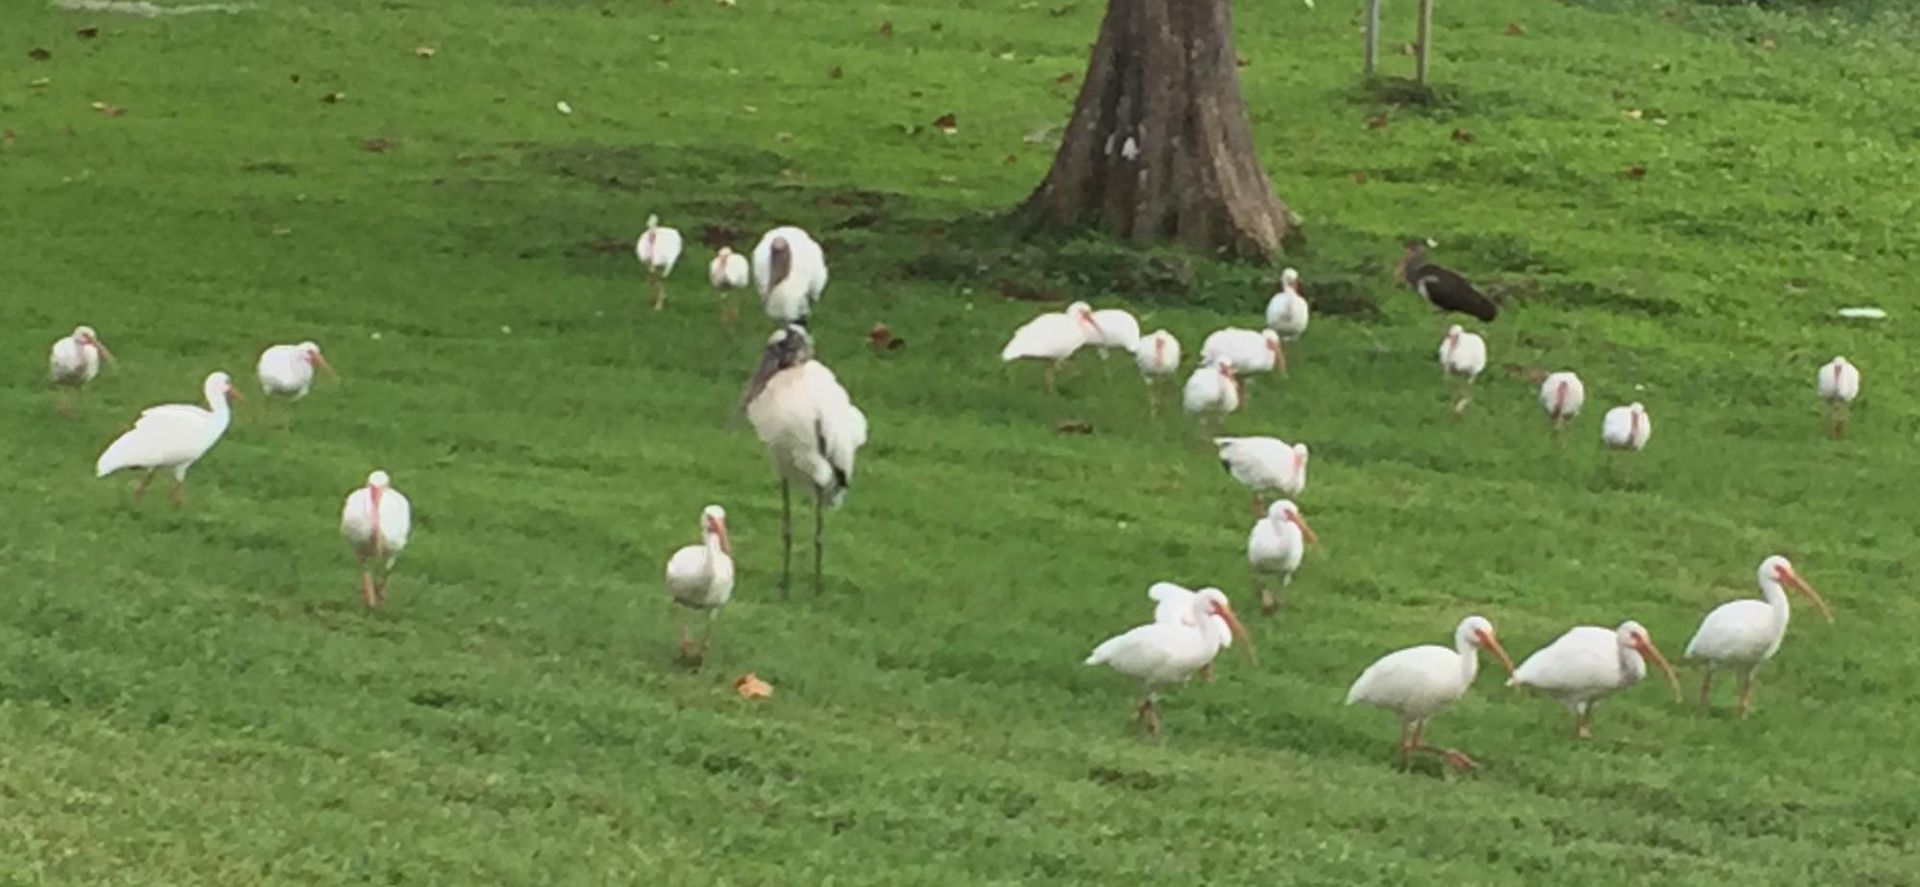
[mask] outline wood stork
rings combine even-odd
[[[1083,663],[1090,666],[1105,665],[1142,683],[1143,694],[1135,715],[1152,737],[1159,735],[1159,721],[1154,701],[1160,688],[1186,681],[1214,659],[1220,650],[1233,640],[1240,641],[1251,662],[1258,663],[1244,629],[1231,608],[1226,595],[1217,588],[1203,588],[1189,599],[1189,621],[1147,623],[1100,643]]]
[[[1217,431],[1225,415],[1237,411],[1241,404],[1241,394],[1231,364],[1208,362],[1198,367],[1189,377],[1183,388],[1183,407],[1188,414],[1200,417],[1211,428]]]
[[[114,440],[99,457],[96,464],[96,477],[102,477],[125,468],[142,468],[148,471],[134,490],[133,499],[138,502],[157,471],[164,468],[173,472],[174,484],[171,495],[176,508],[184,504],[184,482],[189,469],[216,444],[231,423],[229,399],[243,399],[225,372],[213,372],[202,383],[207,408],[186,404],[164,404],[144,409],[133,427]]]
[[[1270,616],[1280,608],[1280,602],[1272,587],[1272,577],[1278,576],[1282,591],[1288,586],[1302,561],[1307,544],[1319,545],[1318,537],[1304,519],[1298,507],[1291,500],[1281,499],[1271,505],[1265,517],[1254,524],[1249,533],[1247,544],[1247,556],[1255,587],[1260,594],[1262,612]]]
[[[1212,440],[1216,446],[1221,465],[1232,478],[1248,488],[1252,495],[1252,513],[1257,516],[1267,512],[1263,494],[1275,493],[1285,497],[1298,497],[1306,488],[1309,448],[1303,443],[1290,445],[1274,437],[1217,437]]]
[[[1508,680],[1507,686],[1536,689],[1558,700],[1575,715],[1575,738],[1590,739],[1591,708],[1602,698],[1635,685],[1646,676],[1648,658],[1663,671],[1677,699],[1682,695],[1674,670],[1640,623],[1629,620],[1612,629],[1596,626],[1576,626],[1523,661]]]
[[[1148,597],[1155,602],[1154,621],[1160,623],[1174,623],[1192,626],[1197,625],[1194,600],[1198,592],[1171,582],[1159,582],[1149,587]],[[1217,615],[1209,615],[1206,617],[1216,623],[1217,632],[1223,648],[1232,647],[1232,638],[1230,628],[1223,618]],[[1210,662],[1199,670],[1199,675],[1204,683],[1213,683],[1212,667]]]
[[[1844,435],[1851,402],[1858,396],[1861,380],[1859,370],[1843,356],[1838,356],[1821,368],[1817,376],[1817,389],[1819,396],[1828,406],[1829,434],[1837,440]]]
[[[751,283],[749,262],[747,258],[732,251],[730,247],[721,246],[709,264],[708,273],[710,283],[720,297],[722,322],[731,328],[738,315],[731,301],[731,291],[746,287]]]
[[[666,564],[665,583],[670,599],[679,606],[704,613],[705,629],[697,646],[693,644],[686,625],[682,624],[679,631],[679,653],[683,660],[696,663],[702,659],[710,643],[713,619],[718,609],[730,600],[735,580],[734,566],[724,508],[716,504],[706,506],[701,513],[701,543],[685,546],[675,551]]]
[[[1425,252],[1432,241],[1416,239],[1405,242],[1405,253],[1395,269],[1396,278],[1411,287],[1443,316],[1449,312],[1467,314],[1485,322],[1492,322],[1498,314],[1498,306],[1459,274],[1449,269],[1425,261]]]
[[[1181,360],[1181,346],[1177,339],[1165,329],[1159,329],[1141,339],[1134,349],[1134,358],[1147,388],[1150,415],[1157,416],[1161,385],[1177,371]]]
[[[69,335],[56,341],[50,350],[49,363],[49,380],[63,389],[59,396],[58,407],[63,414],[72,412],[65,389],[80,389],[97,376],[103,357],[111,362],[114,358],[90,326],[80,325]]]
[[[653,311],[663,310],[665,298],[664,280],[671,273],[681,254],[683,243],[680,232],[673,228],[660,226],[657,215],[649,215],[643,232],[637,240],[635,248],[636,256],[646,269],[650,278],[653,295]]]
[[[263,393],[270,397],[283,397],[296,402],[305,397],[313,384],[316,369],[323,370],[330,379],[337,379],[337,375],[322,354],[319,346],[310,340],[294,345],[285,344],[271,346],[262,351],[256,365],[256,373]]]
[[[1485,341],[1478,335],[1467,331],[1457,324],[1450,327],[1438,350],[1438,358],[1445,374],[1459,380],[1459,396],[1453,406],[1453,411],[1457,414],[1463,412],[1471,401],[1470,386],[1485,367],[1487,359]]]
[[[391,478],[385,471],[377,470],[370,473],[364,485],[347,494],[341,514],[341,531],[353,550],[361,570],[361,591],[364,605],[370,610],[384,603],[385,591],[392,568],[409,541],[411,520],[410,503],[406,496],[391,486]]]
[[[1237,377],[1277,370],[1284,374],[1287,369],[1279,333],[1271,329],[1254,330],[1230,327],[1214,331],[1203,342],[1200,358],[1202,362],[1220,362],[1231,366]]]
[[[1295,268],[1283,269],[1281,291],[1273,295],[1268,301],[1265,312],[1266,327],[1275,332],[1284,340],[1295,340],[1305,332],[1310,320],[1310,305],[1298,290],[1299,275]],[[1280,371],[1285,372],[1284,359]]]
[[[1542,383],[1539,394],[1539,401],[1554,431],[1562,431],[1571,420],[1578,415],[1584,403],[1585,395],[1584,384],[1576,374],[1570,371],[1561,371],[1549,374]]]
[[[1471,769],[1477,766],[1472,759],[1460,751],[1424,744],[1423,733],[1426,722],[1464,695],[1479,671],[1477,650],[1485,650],[1497,657],[1511,674],[1513,667],[1510,659],[1500,645],[1490,621],[1474,614],[1464,619],[1455,630],[1453,649],[1427,644],[1390,653],[1370,665],[1355,681],[1346,697],[1346,704],[1365,703],[1395,714],[1403,724],[1399,746],[1403,765],[1410,764],[1413,752],[1437,753],[1458,769]]]
[[[1700,711],[1708,711],[1713,672],[1722,669],[1733,671],[1739,679],[1739,717],[1744,720],[1749,712],[1754,674],[1777,652],[1783,641],[1790,618],[1789,602],[1781,586],[1791,587],[1811,600],[1830,624],[1834,618],[1825,600],[1800,576],[1786,557],[1776,555],[1766,558],[1757,569],[1757,580],[1764,600],[1744,599],[1721,604],[1705,617],[1685,650],[1686,659],[1703,661],[1706,668],[1700,691]]]
[[[1057,368],[1081,348],[1098,339],[1104,340],[1104,333],[1094,311],[1086,302],[1074,302],[1061,312],[1042,314],[1019,327],[1000,353],[1003,362],[1025,359],[1048,361],[1043,377],[1044,389],[1049,393],[1054,392],[1054,381]]]
[[[1643,404],[1635,402],[1628,405],[1611,408],[1604,416],[1602,424],[1602,443],[1609,449],[1638,451],[1644,448],[1651,434],[1651,423]]]
[[[796,226],[780,226],[765,232],[752,253],[753,272],[763,311],[778,324],[805,326],[828,281],[828,269],[822,246],[806,231]]]
[[[868,439],[868,423],[865,414],[855,407],[831,370],[815,358],[810,336],[802,326],[788,325],[776,330],[768,339],[759,366],[746,387],[741,403],[780,478],[783,504],[783,566],[779,588],[783,600],[788,598],[792,544],[791,485],[803,484],[814,497],[814,590],[819,595],[823,582],[823,509],[838,507],[850,489],[857,451]]]

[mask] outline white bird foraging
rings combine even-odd
[[[1539,394],[1540,404],[1555,431],[1561,431],[1580,412],[1585,400],[1584,384],[1575,373],[1568,371],[1550,373],[1542,383]]]
[[[1838,356],[1821,368],[1816,379],[1819,397],[1828,405],[1829,432],[1831,437],[1838,439],[1843,436],[1851,403],[1859,394],[1861,380],[1859,370],[1843,356]]]
[[[1635,685],[1646,676],[1648,658],[1663,671],[1677,699],[1682,695],[1674,670],[1639,623],[1629,620],[1612,629],[1596,626],[1575,626],[1549,645],[1533,653],[1516,668],[1506,685],[1536,689],[1558,700],[1575,715],[1575,738],[1590,739],[1591,708],[1602,698]]]
[[[310,340],[294,345],[274,345],[262,351],[255,369],[264,395],[285,397],[295,402],[305,397],[312,386],[316,369],[324,371],[330,379],[337,379],[337,375],[322,354],[319,346]]]
[[[1834,618],[1825,600],[1801,578],[1787,558],[1776,555],[1766,558],[1757,569],[1757,580],[1764,600],[1744,599],[1721,604],[1706,616],[1685,650],[1686,659],[1703,661],[1706,667],[1700,693],[1701,712],[1708,711],[1711,682],[1715,670],[1732,670],[1739,679],[1738,717],[1745,719],[1749,712],[1754,674],[1780,649],[1790,618],[1789,603],[1781,586],[1791,587],[1811,600],[1830,624]]]
[[[717,504],[707,506],[701,513],[701,543],[680,548],[670,558],[665,569],[665,583],[670,598],[676,605],[705,613],[706,628],[697,647],[693,645],[686,626],[682,624],[679,631],[679,652],[683,660],[696,663],[703,657],[711,639],[713,618],[717,610],[730,600],[735,580],[734,565],[724,509]]]
[[[386,586],[392,569],[409,538],[411,518],[410,503],[406,496],[391,486],[391,479],[385,471],[374,470],[363,485],[347,495],[341,514],[341,532],[350,545],[359,563],[361,574],[360,588],[364,605],[370,610],[384,603]]]
[[[1209,427],[1217,429],[1224,416],[1238,410],[1241,404],[1240,389],[1230,365],[1223,363],[1206,363],[1197,368],[1189,377],[1183,389],[1183,407],[1188,414],[1201,417]]]
[[[1255,588],[1260,596],[1262,612],[1270,616],[1280,608],[1280,601],[1272,586],[1272,577],[1278,576],[1281,589],[1287,588],[1303,559],[1307,544],[1319,547],[1319,539],[1305,520],[1298,507],[1291,500],[1281,499],[1271,505],[1266,516],[1254,524],[1249,533],[1247,544],[1247,556]]]
[[[1485,368],[1487,356],[1485,342],[1478,334],[1467,332],[1458,324],[1450,327],[1438,350],[1439,361],[1445,374],[1460,380],[1459,395],[1453,406],[1453,411],[1457,414],[1464,412],[1470,402],[1470,385]]]
[[[783,566],[779,588],[783,600],[788,598],[792,542],[791,485],[803,484],[814,497],[814,588],[817,596],[823,584],[823,509],[837,507],[849,492],[858,449],[866,442],[869,428],[866,416],[851,401],[831,370],[814,358],[811,339],[803,328],[791,324],[775,331],[768,340],[760,363],[740,402],[781,479],[783,506]]]
[[[1044,314],[1034,318],[1018,328],[1001,352],[1001,361],[1008,362],[1024,359],[1047,361],[1043,377],[1044,390],[1053,393],[1055,374],[1059,365],[1079,350],[1104,334],[1090,305],[1084,302],[1074,302],[1063,311]]]
[[[1135,362],[1147,387],[1149,410],[1150,415],[1157,416],[1160,396],[1159,389],[1162,383],[1178,370],[1181,357],[1181,347],[1177,339],[1166,330],[1160,329],[1140,339],[1133,351]]]
[[[97,376],[103,358],[112,362],[113,356],[90,326],[77,326],[71,334],[56,341],[50,350],[49,363],[49,378],[52,383],[63,388],[81,388]],[[63,390],[57,403],[62,413],[68,413],[72,409]]]
[[[1201,363],[1218,362],[1231,366],[1237,377],[1277,370],[1284,374],[1286,366],[1279,333],[1271,329],[1254,330],[1241,328],[1223,328],[1208,335],[1202,344]]]
[[[1266,505],[1262,497],[1264,493],[1275,493],[1285,497],[1298,497],[1306,487],[1310,453],[1306,443],[1290,444],[1273,437],[1216,437],[1213,441],[1217,448],[1219,460],[1228,474],[1252,492],[1252,514],[1259,515],[1266,513]]]
[[[722,322],[731,327],[738,315],[731,301],[731,290],[747,287],[751,283],[749,262],[746,257],[733,252],[730,247],[721,246],[709,264],[708,274],[710,283],[720,296]]]
[[[752,259],[753,273],[763,310],[769,318],[780,324],[794,324],[804,326],[828,283],[828,271],[823,249],[805,230],[794,226],[781,226],[766,232],[753,250]]]
[[[1464,695],[1478,673],[1478,650],[1491,651],[1511,673],[1514,665],[1498,642],[1491,622],[1477,615],[1465,618],[1456,629],[1453,649],[1431,644],[1403,649],[1384,656],[1368,667],[1355,681],[1346,698],[1347,705],[1362,702],[1393,713],[1401,720],[1402,729],[1399,747],[1403,765],[1410,764],[1413,752],[1437,753],[1458,769],[1471,769],[1477,766],[1471,758],[1457,750],[1426,745],[1422,739],[1426,722]]]
[[[1119,309],[1104,309],[1093,312],[1093,328],[1090,332],[1087,344],[1096,348],[1102,361],[1108,360],[1108,351],[1116,349],[1132,354],[1141,342],[1140,328],[1137,319],[1129,312]]]
[[[1282,289],[1269,299],[1265,312],[1266,327],[1286,340],[1297,339],[1307,329],[1310,319],[1310,305],[1298,290],[1299,274],[1294,268],[1285,268],[1282,274]],[[1285,372],[1284,359],[1281,364],[1281,370]]]
[[[1625,406],[1614,407],[1604,415],[1602,425],[1602,442],[1608,449],[1642,451],[1651,435],[1651,422],[1642,403],[1635,402]]]
[[[1159,736],[1159,721],[1155,705],[1155,696],[1162,687],[1185,682],[1213,660],[1221,649],[1234,640],[1239,640],[1251,663],[1258,664],[1251,643],[1223,592],[1216,588],[1204,588],[1190,597],[1188,619],[1176,622],[1159,621],[1139,626],[1099,644],[1085,660],[1086,665],[1106,665],[1124,675],[1141,681],[1143,694],[1135,715],[1151,736]]]
[[[646,269],[649,276],[653,293],[653,311],[663,310],[665,298],[664,280],[672,271],[682,253],[683,241],[680,232],[673,228],[660,226],[657,215],[649,215],[643,232],[636,242],[635,251],[637,257]]]
[[[184,484],[188,470],[218,442],[230,424],[231,416],[228,399],[243,399],[226,372],[214,372],[205,379],[203,387],[207,408],[186,404],[164,404],[145,409],[132,428],[115,439],[99,457],[96,464],[96,476],[101,477],[125,468],[142,468],[148,471],[134,490],[133,500],[138,502],[157,471],[168,468],[174,476],[172,498],[176,508],[184,504]]]
[[[1148,589],[1148,597],[1155,602],[1154,622],[1197,625],[1193,598],[1199,593],[1171,582],[1157,582]],[[1216,623],[1223,648],[1232,647],[1230,628],[1222,617],[1214,614],[1206,617]],[[1201,668],[1199,675],[1205,683],[1213,683],[1212,666],[1210,662]]]

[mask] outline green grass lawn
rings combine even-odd
[[[1038,306],[1003,291],[1126,305],[1188,344],[1225,323],[1255,325],[1275,274],[1081,240],[1025,242],[984,219],[1016,203],[1044,172],[1102,13],[1098,1],[849,4],[824,0],[260,2],[247,11],[141,19],[16,0],[0,28],[0,373],[7,459],[0,500],[0,883],[837,883],[1912,883],[1920,780],[1912,763],[1913,497],[1920,398],[1905,381],[1920,170],[1919,18],[1806,16],[1633,0],[1441,3],[1433,105],[1392,108],[1358,85],[1357,4],[1240,3],[1242,80],[1266,169],[1306,227],[1288,261],[1322,305],[1285,381],[1260,380],[1230,430],[1310,442],[1315,455],[1304,510],[1327,544],[1300,572],[1281,617],[1250,620],[1261,658],[1169,696],[1159,745],[1131,729],[1132,687],[1080,662],[1096,642],[1149,618],[1151,581],[1223,586],[1253,614],[1243,566],[1246,502],[1181,416],[1149,421],[1137,377],[1087,357],[1051,398],[1030,366],[1003,372],[997,348]],[[1836,607],[1831,627],[1803,607],[1747,721],[1696,718],[1654,681],[1599,707],[1594,742],[1575,744],[1557,704],[1508,692],[1492,674],[1429,731],[1487,764],[1476,779],[1397,769],[1389,716],[1340,704],[1349,680],[1387,649],[1444,640],[1468,611],[1491,617],[1517,659],[1576,624],[1639,619],[1673,656],[1712,604],[1752,593],[1754,565],[1786,553]],[[765,334],[757,318],[728,333],[704,281],[707,225],[739,249],[785,220],[823,237],[834,275],[815,321],[820,351],[873,421],[851,499],[828,523],[828,593],[777,601],[779,491],[750,430],[729,415]],[[147,404],[193,399],[214,368],[251,381],[262,346],[316,338],[343,378],[317,388],[282,431],[254,398],[191,478],[189,507],[127,503],[132,476],[94,480],[91,460]],[[1505,301],[1473,410],[1451,417],[1431,313],[1387,277],[1399,240],[1416,235]],[[659,571],[710,501],[727,506],[742,578],[703,670],[680,670]],[[337,521],[341,498],[377,466],[414,500],[416,529],[381,613],[363,613]],[[121,359],[89,390],[82,419],[61,419],[43,380],[48,344],[88,322]],[[688,234],[666,313],[652,314],[630,244],[650,211]],[[1587,379],[1590,404],[1563,448],[1548,439],[1527,373],[1566,366]],[[1848,440],[1822,438],[1813,372],[1843,352],[1867,378]],[[1638,398],[1658,432],[1638,457],[1602,459],[1598,415]],[[1411,3],[1388,8],[1388,73],[1410,70]],[[747,703],[729,686],[749,670],[774,684],[773,698]],[[881,358],[860,337],[879,320],[908,344]],[[1882,305],[1888,322],[1848,326],[1833,309]],[[1059,419],[1090,421],[1092,435],[1056,434]]]

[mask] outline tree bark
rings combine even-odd
[[[1092,225],[1139,244],[1172,241],[1200,251],[1269,259],[1280,250],[1291,219],[1255,156],[1233,48],[1230,0],[1110,0],[1076,104],[1049,173],[1028,199],[1022,210],[1044,224],[1061,227]]]

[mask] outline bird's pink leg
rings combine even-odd
[[[170,497],[176,509],[183,507],[185,503],[184,488],[184,480],[177,477],[171,491]]]
[[[1423,738],[1424,723],[1420,723],[1413,728],[1412,741],[1409,747],[1409,751],[1435,754],[1443,757],[1455,768],[1463,771],[1477,769],[1477,763],[1464,753],[1454,749],[1435,746],[1424,743]]]
[[[1576,713],[1574,738],[1583,740],[1592,738],[1590,727],[1590,708],[1584,708]]]
[[[1043,374],[1043,386],[1044,390],[1047,394],[1051,394],[1055,393],[1055,374],[1058,366],[1058,362],[1049,362],[1046,367]]]
[[[1251,493],[1251,509],[1252,513],[1255,517],[1259,517],[1264,514],[1266,507],[1258,491],[1256,490]]]
[[[730,293],[723,291],[721,295],[721,319],[723,326],[729,330],[734,329],[737,319],[737,310],[732,301]]]
[[[650,275],[654,297],[652,307],[655,312],[663,310],[665,297],[663,277],[657,272],[651,272]]]
[[[148,487],[157,469],[150,469],[144,476],[133,492],[133,502],[137,504],[141,499],[144,493]]]
[[[1745,720],[1749,715],[1753,678],[1752,671],[1740,672],[1739,679],[1740,685],[1739,690],[1738,715],[1741,720]]]
[[[1699,716],[1705,716],[1710,713],[1710,690],[1713,677],[1712,669],[1710,668],[1705,671],[1702,682],[1699,699]]]
[[[1411,754],[1414,746],[1417,727],[1411,724],[1403,723],[1399,743],[1399,749],[1403,768],[1411,768]]]
[[[363,561],[362,569],[361,590],[364,605],[370,610],[379,606],[378,594],[375,589],[371,572],[365,566]]]
[[[1210,662],[1202,666],[1199,673],[1203,683],[1209,684],[1213,683],[1215,679],[1211,663]]]
[[[1146,383],[1149,412],[1150,418],[1157,418],[1159,406],[1159,384],[1157,379],[1149,378]]]

